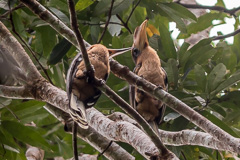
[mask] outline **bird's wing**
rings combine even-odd
[[[129,95],[130,105],[135,109],[136,109],[136,105],[138,104],[136,104],[135,95],[135,86],[134,85],[130,85],[129,88]],[[133,71],[135,74],[138,74],[139,69],[140,71],[141,65],[140,63],[139,65],[135,66],[135,67]]]
[[[166,108],[166,104],[163,103],[162,107],[159,109],[159,116],[156,121],[159,125],[162,121],[163,122],[164,115]],[[165,89],[163,90],[168,91],[168,80],[166,71],[161,67],[161,68],[165,75],[164,78]]]
[[[78,122],[78,125],[82,128],[88,129],[88,125],[86,117],[86,112],[84,103],[78,100],[77,96],[72,93],[72,86],[73,80],[75,76],[77,71],[77,67],[83,59],[82,60],[82,55],[80,51],[76,57],[75,57],[70,66],[68,71],[66,84],[66,88],[67,94],[69,101],[69,108],[70,112],[69,112],[74,121]]]

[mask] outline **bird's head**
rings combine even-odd
[[[145,20],[140,26],[135,29],[133,40],[134,38],[134,40],[132,48],[132,56],[135,63],[136,63],[136,61],[139,56],[149,45],[146,33],[147,24],[148,20]]]

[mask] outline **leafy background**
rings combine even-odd
[[[206,29],[213,26],[212,20],[220,20],[222,24],[225,23],[224,17],[230,17],[225,13],[215,11],[211,11],[197,18],[189,11],[184,7],[169,0],[142,0],[136,8],[127,24],[129,30],[124,27],[118,17],[126,22],[133,8],[138,1],[134,0],[115,0],[113,7],[111,21],[101,43],[110,48],[120,48],[132,46],[133,39],[132,34],[135,28],[143,22],[147,17],[149,21],[147,32],[150,44],[158,53],[161,59],[162,65],[168,74],[169,84],[169,92],[184,102],[227,132],[236,137],[240,137],[240,98],[239,84],[240,76],[239,64],[240,56],[240,35],[235,35],[233,44],[229,44],[222,40],[217,43],[213,43],[211,39],[206,39],[202,40],[190,48],[188,43],[179,44],[179,39],[186,39],[192,34]],[[0,98],[0,145],[0,159],[26,159],[25,155],[27,144],[41,148],[45,150],[45,159],[49,159],[57,156],[62,156],[66,158],[72,158],[71,136],[63,131],[63,125],[59,122],[43,108],[45,103],[32,100],[16,100]],[[37,57],[41,64],[46,68],[53,84],[65,90],[65,78],[70,62],[77,53],[76,48],[67,41],[43,21],[38,18],[28,9],[25,7],[12,12],[13,20],[16,30],[25,41],[28,42],[32,49],[37,53]],[[108,17],[108,12],[111,4],[111,0],[75,0],[79,26],[85,40],[92,44],[96,43],[103,31],[105,23]],[[182,159],[231,159],[231,154],[197,146],[183,146],[181,147],[169,147],[172,151]],[[179,131],[185,129],[201,130],[193,124],[167,107],[165,122],[159,127],[165,130],[172,131]],[[65,23],[69,26],[69,17],[68,8],[66,0],[40,0],[40,2]],[[123,81],[111,74],[107,82],[109,86],[128,102],[128,83]],[[121,110],[113,103],[106,96],[102,95],[95,107],[106,115]],[[131,69],[135,66],[129,52],[114,58]],[[91,154],[97,154],[98,152],[88,144],[81,140],[77,141],[81,152]],[[169,30],[169,22],[175,22],[177,27],[181,31],[177,39],[173,39]],[[144,159],[131,146],[123,143],[118,143],[138,159]],[[9,10],[6,0],[0,0],[0,15]],[[10,20],[2,19],[0,20],[11,30]],[[12,80],[9,76],[8,78],[0,81],[1,84],[5,84]],[[18,1],[14,0],[10,2],[12,8],[18,5]],[[239,12],[236,17],[235,30],[239,25]],[[40,68],[30,53],[29,54],[37,68]],[[218,0],[217,5],[224,6],[223,0]],[[186,25],[186,20],[190,25]],[[42,75],[46,75],[41,71]]]

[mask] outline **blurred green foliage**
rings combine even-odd
[[[224,39],[214,44],[211,39],[203,39],[190,48],[188,43],[179,44],[179,39],[186,39],[192,34],[213,27],[212,20],[220,20],[223,25],[228,14],[215,11],[211,11],[203,15],[198,18],[192,13],[184,7],[169,0],[142,0],[134,11],[127,24],[129,30],[125,28],[117,17],[120,17],[125,23],[128,18],[133,8],[138,1],[136,0],[115,0],[113,7],[111,22],[115,23],[110,23],[101,43],[109,48],[121,48],[131,46],[133,41],[132,34],[135,28],[143,22],[147,16],[150,23],[155,28],[149,38],[150,45],[157,51],[162,61],[162,65],[167,72],[169,81],[169,92],[184,102],[227,132],[236,137],[240,137],[240,93],[239,88],[240,72],[239,68],[240,54],[240,35],[234,36],[234,43],[229,45]],[[14,159],[21,160],[25,159],[26,143],[41,148],[45,150],[45,159],[61,156],[68,158],[72,157],[71,136],[63,131],[63,125],[59,122],[43,108],[45,103],[32,100],[15,100],[0,98],[0,159]],[[31,47],[35,51],[40,62],[46,69],[55,86],[65,89],[65,79],[68,68],[71,61],[77,52],[75,48],[47,24],[36,16],[28,8],[24,7],[13,12],[13,20],[16,30],[20,35]],[[104,28],[111,2],[111,0],[75,0],[79,26],[85,40],[92,44],[97,42]],[[181,147],[169,147],[172,151],[182,159],[221,159],[226,159],[229,154],[202,147],[194,146],[183,146]],[[196,126],[181,116],[176,116],[171,109],[167,108],[166,114],[166,118],[171,119],[160,126],[163,129],[171,131],[177,131],[185,129],[191,129],[200,130]],[[69,25],[69,16],[67,2],[66,0],[40,0],[41,3],[66,24]],[[107,82],[109,86],[128,102],[128,83],[123,81],[111,74]],[[105,114],[111,114],[112,112],[121,110],[110,100],[106,96],[102,95],[95,107]],[[120,63],[133,69],[134,65],[130,52],[114,58]],[[81,152],[96,155],[97,151],[84,141],[79,140],[78,143]],[[175,22],[177,27],[181,31],[177,39],[173,39],[169,30],[169,22]],[[143,159],[130,145],[119,143],[124,148],[139,159]],[[8,11],[7,0],[0,0],[0,15]],[[11,30],[11,24],[7,19],[0,20]],[[20,3],[17,1],[11,1],[11,8],[15,7]],[[235,28],[236,30],[239,25],[238,15],[237,13]],[[36,128],[25,124],[36,123]],[[224,6],[223,2],[219,0],[217,4]],[[39,67],[37,63],[33,60],[37,67]],[[187,26],[185,21],[190,22]]]

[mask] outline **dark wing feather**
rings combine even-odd
[[[86,116],[85,106],[83,102],[79,101],[77,97],[72,93],[72,86],[73,80],[75,77],[77,71],[77,67],[83,59],[82,60],[82,56],[81,52],[79,52],[74,59],[71,64],[68,71],[66,84],[66,88],[67,94],[69,101],[69,112],[74,121],[77,122],[80,127],[83,128],[87,129],[88,127]]]
[[[137,103],[135,99],[135,86],[131,85],[129,87],[129,97],[130,105],[135,109],[136,109]],[[141,64],[137,64],[139,65],[136,65],[133,71],[135,74],[138,74],[139,69],[141,68]]]
[[[83,59],[82,57],[82,53],[80,51],[75,57],[71,63],[71,64],[68,70],[66,85],[67,96],[68,96],[70,102],[70,96],[72,92],[72,82],[77,71],[76,69],[77,67]]]
[[[166,105],[164,103],[161,108],[159,110],[159,115],[156,120],[157,124],[159,124],[163,121],[164,115],[166,109]],[[164,91],[168,91],[168,80],[166,71],[161,67],[162,70],[165,74],[164,81],[166,90]]]

